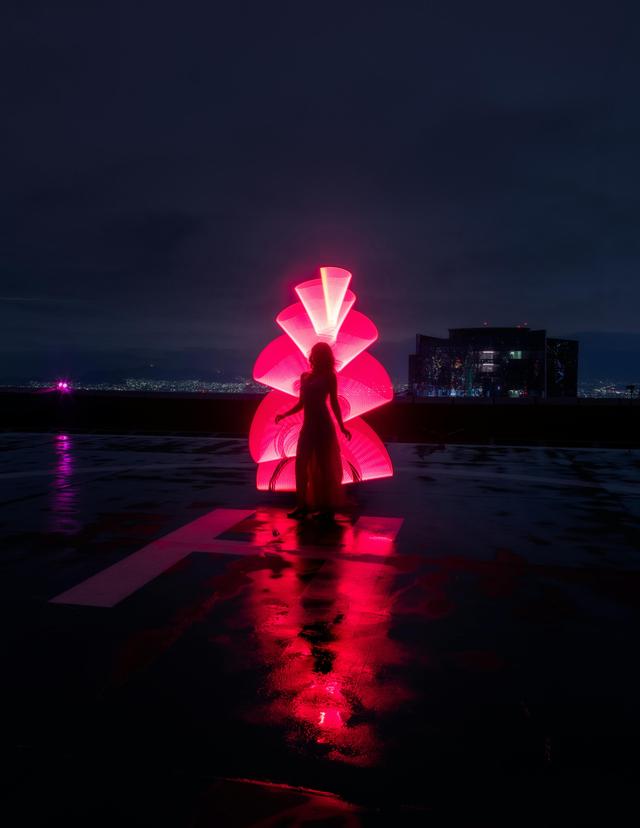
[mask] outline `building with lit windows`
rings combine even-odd
[[[577,397],[578,341],[547,337],[546,330],[532,330],[525,326],[503,328],[483,326],[479,328],[464,328],[450,329],[448,339],[417,334],[416,353],[409,356],[409,389],[415,396],[488,397],[518,398],[523,397]]]

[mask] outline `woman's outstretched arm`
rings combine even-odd
[[[349,441],[351,438],[351,433],[345,428],[339,404],[337,392],[337,378],[334,374],[331,381],[329,396],[330,396],[330,404],[335,417],[341,431]]]
[[[302,377],[301,379],[300,394],[298,402],[290,409],[283,413],[276,414],[275,420],[276,424],[285,418],[299,412],[303,408],[302,387]]]
[[[303,409],[303,404],[301,399],[290,409],[283,413],[277,414],[275,418],[275,422],[278,423],[283,419],[294,414],[298,412]]]

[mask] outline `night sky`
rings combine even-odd
[[[358,308],[372,317],[381,332],[376,351],[395,378],[406,378],[406,358],[418,332],[444,336],[449,326],[528,323],[557,335],[578,335],[583,345],[583,374],[599,373],[614,355],[613,376],[637,380],[640,351],[640,241],[640,110],[638,103],[637,13],[632,2],[516,2],[233,2],[22,2],[4,4],[2,131],[0,336],[3,377],[145,375],[204,376],[212,371],[248,375],[258,350],[278,333],[273,317],[292,300],[291,287],[324,263],[352,269]]]

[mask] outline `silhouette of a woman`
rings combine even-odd
[[[323,518],[332,519],[341,502],[342,464],[337,436],[327,403],[328,398],[335,418],[342,433],[350,441],[351,435],[344,425],[338,401],[334,356],[330,346],[324,342],[314,344],[309,356],[311,371],[303,373],[300,380],[300,397],[298,403],[285,413],[276,415],[276,424],[286,417],[303,410],[304,418],[297,445],[295,470],[296,478],[297,506],[289,517],[302,518],[311,512],[316,512]]]

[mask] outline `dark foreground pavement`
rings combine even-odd
[[[487,824],[604,824],[634,801],[639,764],[638,609],[640,605],[640,452],[579,449],[390,446],[397,476],[354,489],[349,513],[333,528],[286,519],[287,497],[256,492],[244,440],[5,433],[0,442],[3,642],[4,746],[14,815],[7,824],[226,826]]]

